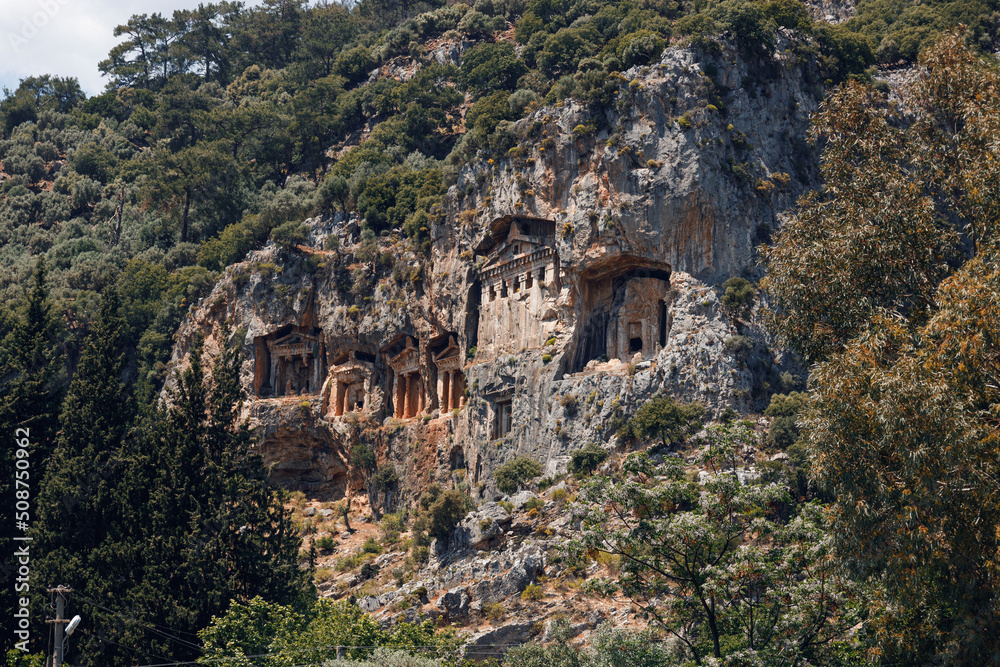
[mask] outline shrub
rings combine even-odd
[[[608,451],[595,443],[591,442],[581,449],[571,453],[568,469],[572,474],[579,476],[583,476],[591,473],[602,463],[608,458]]]
[[[521,599],[528,601],[536,601],[541,600],[545,595],[541,586],[534,584],[529,584],[521,594]]]
[[[512,45],[508,42],[487,43],[480,43],[462,54],[460,73],[457,81],[464,87],[480,94],[490,91],[505,90],[513,90],[519,78],[528,72],[527,67],[517,55]],[[529,100],[526,99],[516,111],[519,115]],[[537,101],[537,95],[530,91],[524,91],[532,94]],[[510,104],[512,111],[515,105]]]
[[[341,572],[354,569],[356,567],[360,564],[361,560],[357,554],[351,555],[338,559],[335,564],[335,568]]]
[[[484,606],[484,612],[487,618],[491,621],[496,621],[502,619],[506,614],[506,610],[503,604],[497,603],[491,603]]]
[[[320,549],[331,549],[334,545],[333,539],[330,535],[325,535],[325,536],[318,538],[315,543],[316,547]]]
[[[701,427],[701,420],[705,413],[705,408],[697,403],[678,404],[669,396],[657,396],[644,403],[621,429],[618,435],[635,438],[659,438],[665,447],[673,443],[681,441]]]
[[[384,515],[380,523],[381,529],[385,532],[393,531],[397,532],[403,532],[405,529],[405,524],[400,514],[393,513]]]
[[[564,503],[568,497],[568,493],[565,488],[557,488],[552,491],[551,498],[554,502],[559,503]]]
[[[577,414],[578,408],[578,398],[573,394],[564,394],[560,400],[560,404],[563,408],[565,414],[571,417]]]
[[[369,537],[365,542],[362,547],[362,553],[381,554],[382,552],[382,548],[380,544],[373,538]]]
[[[753,346],[752,340],[746,336],[737,334],[726,338],[724,344],[725,350],[734,355],[749,352]]]
[[[729,423],[735,420],[739,417],[739,413],[731,406],[727,406],[722,412],[719,416],[719,421],[723,423]]]
[[[540,498],[536,497],[532,497],[526,502],[525,509],[530,512],[535,511],[537,516],[537,511],[544,507],[545,502]]]
[[[505,493],[514,493],[526,482],[539,476],[542,472],[542,466],[535,460],[527,456],[520,456],[498,468],[495,473],[495,477],[498,489]]]
[[[750,282],[741,277],[731,277],[723,283],[724,293],[722,297],[722,303],[734,316],[742,318],[749,316],[756,296],[756,290]]]
[[[359,578],[363,581],[371,579],[377,576],[379,572],[379,566],[370,561],[369,561],[362,564],[359,574]]]
[[[792,392],[788,394],[776,394],[772,396],[770,404],[763,414],[773,419],[765,439],[765,445],[770,448],[785,450],[789,449],[799,439],[800,431],[796,423],[799,414],[805,406],[807,399],[806,394],[799,392]]]
[[[307,243],[309,232],[309,227],[301,222],[289,221],[274,228],[271,233],[273,239],[278,247],[287,247]]]
[[[448,534],[456,527],[472,507],[471,499],[467,495],[456,489],[443,491],[439,485],[433,484],[421,497],[419,503],[426,513],[427,530],[429,534],[440,539],[447,538]]]
[[[633,33],[625,36],[619,42],[620,50],[618,55],[623,67],[627,69],[635,65],[646,65],[659,59],[666,45],[665,40],[659,35],[647,29],[641,29]]]
[[[595,42],[600,41],[600,34],[590,25],[578,28],[563,28],[554,34],[548,36],[541,51],[537,54],[536,61],[539,69],[548,76],[555,77],[563,73],[570,73],[575,72],[580,61],[587,56],[593,55],[596,50]]]

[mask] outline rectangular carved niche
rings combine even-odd
[[[285,327],[265,336],[255,338],[254,387],[256,395],[263,398],[313,394],[319,393],[324,379],[325,369],[322,331],[318,328],[296,327]]]
[[[490,439],[501,439],[512,431],[513,424],[513,412],[512,408],[513,388],[508,388],[486,395],[490,410]]]

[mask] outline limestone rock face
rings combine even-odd
[[[314,218],[308,244],[284,249],[268,246],[227,269],[209,296],[194,306],[178,333],[171,366],[184,367],[196,334],[203,334],[208,359],[224,345],[242,348],[245,415],[259,435],[260,449],[280,484],[332,499],[366,490],[373,505],[384,510],[415,500],[433,482],[465,485],[477,500],[498,500],[493,471],[519,454],[534,457],[549,475],[564,471],[571,452],[591,442],[613,447],[618,427],[648,398],[663,392],[683,401],[701,401],[714,413],[729,405],[750,409],[756,378],[739,345],[747,325],[733,320],[721,305],[719,286],[727,277],[758,272],[754,250],[816,176],[814,155],[802,138],[817,105],[814,66],[800,60],[781,38],[767,71],[757,71],[730,48],[708,55],[681,48],[667,48],[658,64],[626,71],[619,107],[598,118],[576,103],[540,109],[519,122],[529,139],[500,160],[476,160],[464,166],[446,198],[443,218],[430,224],[430,252],[420,255],[398,236],[363,241],[357,219]],[[511,526],[496,513],[468,517],[454,538],[459,545],[484,548]],[[400,483],[378,490],[368,483],[373,471],[352,468],[351,450],[363,444],[374,452],[379,466],[392,466]],[[230,339],[221,340],[222,322],[229,322]],[[448,61],[462,54],[441,53]]]

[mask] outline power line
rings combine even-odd
[[[82,596],[77,596],[82,601],[106,612],[115,615],[130,624],[136,625],[147,630],[179,644],[187,648],[193,649],[201,653],[203,649],[200,646],[173,636],[167,633],[145,624],[134,619],[129,618],[122,614],[106,607],[94,601]]]
[[[91,636],[98,642],[114,645],[133,653],[138,654],[146,659],[153,658],[164,660],[169,660],[164,656],[147,652],[125,645],[95,634],[81,628],[81,633]]]

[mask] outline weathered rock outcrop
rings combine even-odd
[[[172,364],[184,365],[196,332],[206,335],[208,354],[222,344],[242,346],[247,415],[260,434],[263,452],[281,483],[334,498],[364,482],[349,465],[351,448],[363,441],[403,479],[403,496],[412,499],[430,481],[461,481],[479,498],[497,497],[492,471],[515,455],[530,454],[551,474],[563,470],[571,452],[589,442],[614,445],[616,427],[643,402],[660,391],[719,410],[730,405],[750,409],[756,380],[737,344],[739,328],[721,306],[717,285],[729,276],[756,272],[754,249],[815,176],[812,153],[802,139],[816,102],[815,70],[782,43],[765,71],[743,61],[734,49],[711,54],[671,47],[656,66],[630,69],[620,109],[600,118],[576,104],[540,109],[518,124],[529,138],[502,160],[477,161],[464,167],[447,198],[444,220],[432,226],[430,255],[418,255],[396,236],[362,241],[356,221],[312,219],[309,245],[286,249],[269,246],[226,270],[211,295],[194,308],[179,332]],[[492,527],[468,526],[469,542],[488,541],[503,523],[493,519]],[[222,321],[230,321],[231,341],[218,340]]]

